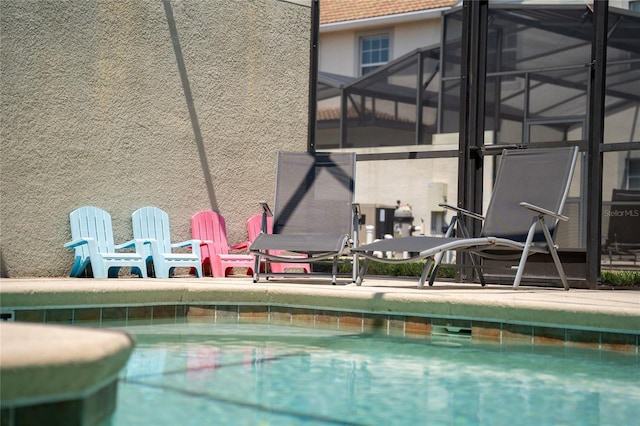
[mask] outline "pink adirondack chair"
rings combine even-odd
[[[257,214],[250,217],[247,221],[247,226],[249,241],[250,243],[261,233],[262,219],[262,214]],[[269,263],[270,271],[276,273],[281,273],[285,272],[285,269],[294,268],[302,269],[306,273],[311,273],[311,266],[307,263]],[[267,219],[267,232],[272,234],[273,222],[273,217],[269,216]]]
[[[250,254],[234,253],[228,253],[232,250],[247,250],[249,246],[249,242],[245,242],[231,246],[228,245],[226,229],[226,224],[223,216],[216,212],[212,211],[202,211],[193,215],[191,219],[192,238],[201,240],[201,255],[203,266],[203,272],[210,270],[212,277],[226,277],[232,268],[247,268],[247,275],[253,275],[254,262],[255,262],[254,256]]]

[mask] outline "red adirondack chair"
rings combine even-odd
[[[225,220],[223,216],[216,212],[212,211],[202,211],[193,215],[191,219],[192,238],[201,240],[201,254],[203,270],[205,274],[209,271],[213,277],[226,277],[232,268],[247,268],[247,275],[253,275],[253,271],[255,259],[253,255],[241,253],[230,253],[231,250],[248,250],[249,242],[245,242],[230,246],[228,245]]]

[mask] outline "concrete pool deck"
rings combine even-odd
[[[0,416],[3,425],[65,424],[90,425],[104,425],[115,409],[119,373],[125,366],[134,348],[134,339],[124,331],[106,329],[98,330],[88,328],[15,322],[1,322],[0,327],[0,396]]]
[[[438,282],[432,287],[417,289],[415,279],[381,278],[368,278],[361,287],[346,283],[333,286],[321,279],[273,279],[254,284],[249,277],[209,278],[178,278],[167,279],[109,279],[103,280],[64,278],[0,279],[0,306],[3,311],[118,306],[165,305],[231,305],[282,306],[399,316],[424,316],[454,320],[488,321],[505,324],[522,324],[584,330],[625,333],[637,336],[640,332],[640,290],[595,290],[573,289],[567,292],[559,288],[521,286],[517,291],[508,286],[465,284]]]

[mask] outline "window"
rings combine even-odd
[[[364,36],[360,38],[360,75],[364,75],[389,61],[390,53],[390,39],[389,34],[377,34],[379,35]]]
[[[628,189],[640,189],[640,158],[635,159],[628,159]]]
[[[640,1],[629,1],[629,10],[635,12],[640,12]]]

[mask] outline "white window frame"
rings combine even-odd
[[[393,59],[392,50],[392,31],[388,29],[386,30],[380,30],[373,32],[364,32],[356,35],[356,42],[357,66],[356,75],[360,76],[364,75],[363,70],[366,67],[376,66],[381,66],[387,63]],[[388,56],[387,61],[373,62],[367,64],[363,64],[363,42],[365,38],[382,37],[386,36],[388,40]]]

